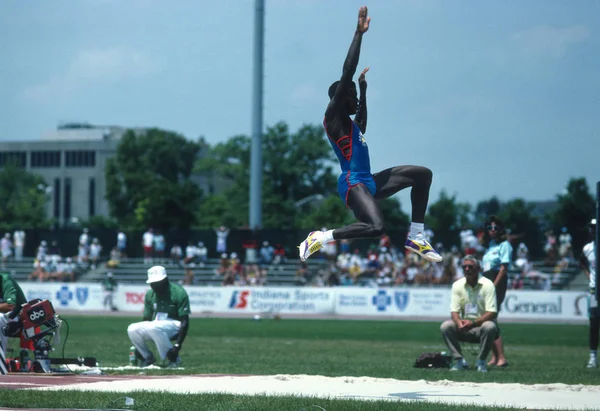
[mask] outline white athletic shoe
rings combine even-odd
[[[438,262],[442,261],[442,257],[436,251],[426,240],[423,235],[417,235],[415,238],[408,236],[405,244],[405,248],[420,255],[425,259],[434,262]]]
[[[597,360],[595,357],[590,357],[589,361],[586,367],[587,368],[596,368],[598,367]]]
[[[324,232],[320,231],[312,231],[307,237],[299,246],[299,256],[301,261],[306,261],[306,259],[317,251],[322,248],[323,244],[322,245],[321,239],[323,238]]]
[[[476,365],[476,367],[477,371],[482,372],[487,372],[487,365],[485,361],[486,360],[477,360]]]
[[[454,364],[450,369],[452,371],[459,371],[464,370],[469,368],[469,366],[465,359],[463,358],[456,360]]]

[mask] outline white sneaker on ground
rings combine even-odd
[[[477,360],[476,365],[476,367],[477,371],[482,372],[487,372],[487,365],[485,361],[486,360]]]
[[[322,248],[323,244],[322,245],[321,239],[323,238],[324,232],[320,231],[312,231],[307,237],[299,246],[299,256],[301,261],[305,261],[311,255]]]
[[[597,360],[595,357],[590,357],[589,361],[586,367],[587,368],[596,368],[598,367]]]
[[[453,371],[457,371],[464,370],[469,368],[468,364],[463,358],[456,360],[454,364],[451,368],[450,370]]]

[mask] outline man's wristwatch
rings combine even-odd
[[[472,327],[476,327],[476,323],[475,320],[471,320]]]

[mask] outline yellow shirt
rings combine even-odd
[[[477,285],[474,288],[469,285],[464,277],[454,282],[452,288],[450,308],[451,312],[458,312],[463,319],[470,319],[474,320],[482,315],[486,312],[497,312],[496,296],[495,287],[492,281],[480,275]]]

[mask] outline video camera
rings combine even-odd
[[[47,300],[35,299],[19,307],[15,307],[8,315],[9,323],[0,331],[9,337],[19,337],[23,341],[31,341],[30,346],[33,346],[34,358],[33,363],[27,358],[27,350],[21,350],[20,359],[4,359],[4,353],[0,352],[0,374],[9,371],[19,371],[23,372],[32,371],[38,373],[52,373],[51,364],[73,364],[84,365],[92,367],[96,366],[96,359],[92,357],[62,358],[50,359],[49,354],[54,350],[50,342],[54,338],[54,343],[59,343],[60,335],[59,331],[63,321],[56,313],[51,302]]]

